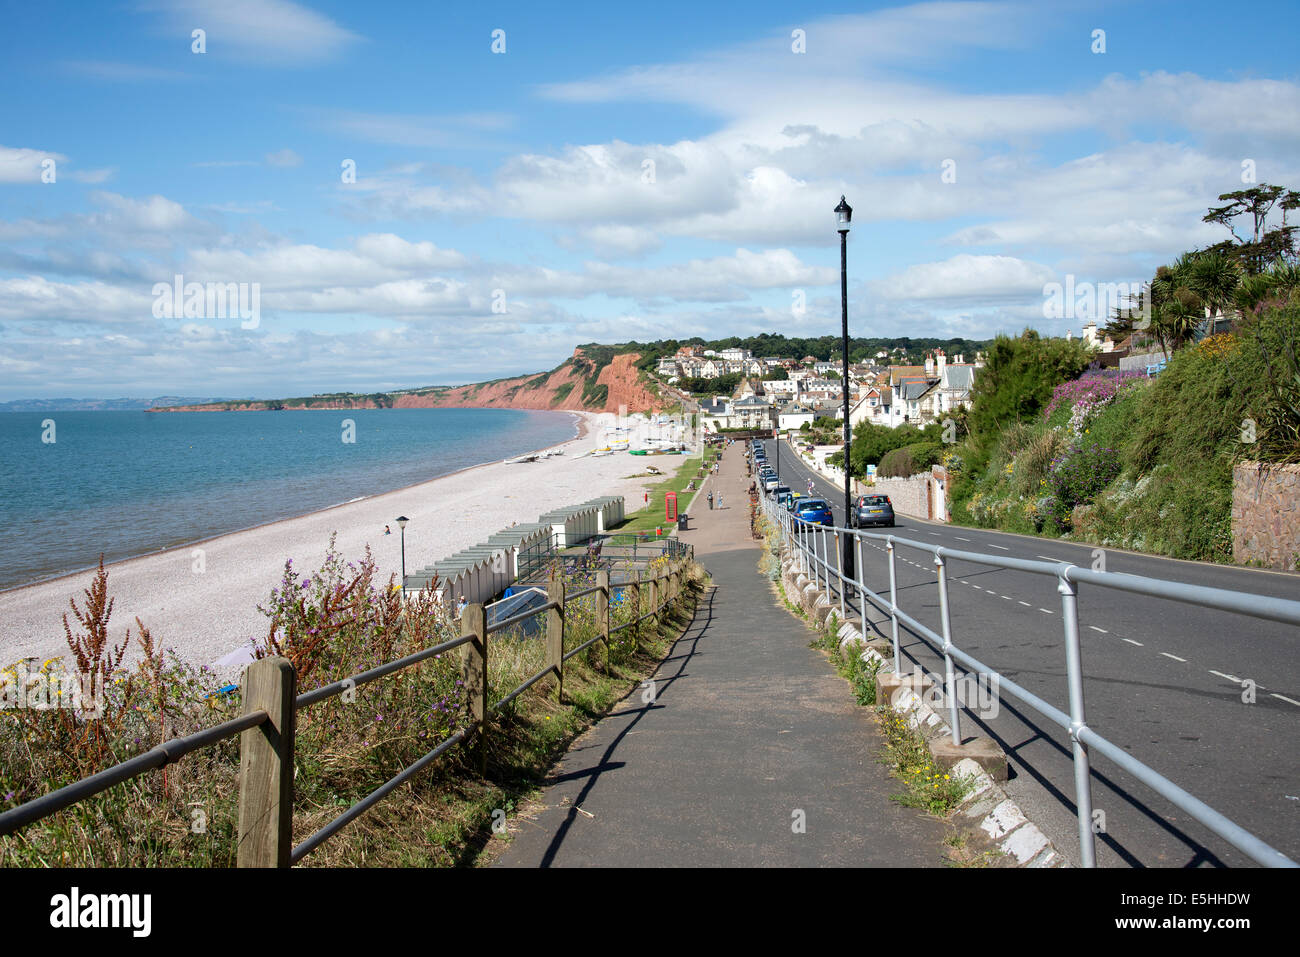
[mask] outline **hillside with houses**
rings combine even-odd
[[[695,393],[714,392],[699,402],[702,427],[714,431],[734,429],[802,429],[820,419],[843,419],[845,394],[842,362],[808,355],[799,358],[775,356],[757,357],[747,348],[708,349],[699,345],[688,345],[658,359],[654,372],[666,385]],[[921,426],[939,421],[967,405],[982,359],[982,353],[947,355],[941,347],[927,352],[922,364],[885,364],[890,359],[904,356],[901,347],[894,353],[882,349],[870,360],[849,364],[847,386],[851,424],[868,423],[893,428],[906,424]]]

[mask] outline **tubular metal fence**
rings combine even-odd
[[[958,666],[976,675],[996,679],[997,686],[1066,731],[1071,741],[1081,861],[1085,867],[1096,867],[1091,786],[1090,750],[1097,751],[1260,864],[1272,867],[1298,867],[1296,863],[1087,726],[1077,600],[1080,583],[1300,625],[1300,602],[1267,596],[1198,586],[1140,576],[1086,569],[1072,564],[1005,557],[948,548],[886,534],[808,523],[766,498],[765,513],[789,545],[804,574],[829,596],[837,594],[842,622],[855,594],[865,635],[868,601],[890,617],[894,672],[900,674],[899,622],[944,657],[944,693],[953,743],[961,745],[961,708],[955,686]],[[1068,714],[957,647],[953,637],[946,564],[953,559],[998,568],[1020,570],[1054,579],[1061,600],[1068,694]],[[936,567],[941,634],[899,608],[895,551],[900,546],[931,554]],[[875,593],[863,579],[862,542],[882,541],[888,557],[889,597]],[[843,536],[850,536],[858,578],[843,573]]]

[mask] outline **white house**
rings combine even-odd
[[[791,405],[778,414],[778,427],[782,430],[799,430],[805,423],[810,425],[814,421],[815,413],[811,410],[798,405]]]

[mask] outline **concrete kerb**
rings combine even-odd
[[[908,726],[921,732],[937,765],[946,769],[956,777],[970,778],[970,790],[954,812],[954,820],[974,826],[976,840],[994,848],[1016,867],[1065,867],[1070,865],[1038,827],[1026,817],[994,779],[1006,780],[1007,770],[1006,756],[991,739],[977,738],[960,746],[952,745],[950,726],[942,715],[929,706],[928,693],[935,682],[927,675],[894,674],[891,642],[882,638],[865,639],[856,620],[846,622],[837,630],[842,650],[856,645],[863,661],[876,666],[877,701],[886,702],[897,713],[905,715]]]

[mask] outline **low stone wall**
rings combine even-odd
[[[921,473],[905,478],[878,478],[870,492],[889,496],[896,514],[938,521],[948,521],[947,497],[949,493],[946,470],[941,466],[934,466],[930,472]]]
[[[1261,563],[1267,566],[1290,571],[1300,569],[1300,465],[1269,465],[1256,462],[1243,462],[1234,467],[1232,526],[1234,560],[1240,563]]]
[[[896,514],[930,519],[930,487],[931,477],[929,473],[920,473],[906,478],[878,478],[870,492],[888,496]]]

